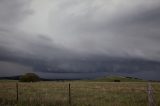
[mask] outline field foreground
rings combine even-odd
[[[17,90],[16,89],[16,81],[0,81],[0,106],[71,106],[69,105],[76,106],[146,106],[148,105],[147,88],[147,82],[93,82],[81,81],[61,82],[48,82],[26,83],[18,83],[18,101],[15,99],[17,99],[16,94]],[[158,83],[154,83],[150,84],[152,85],[154,92],[154,96],[157,106],[160,106],[160,84]],[[68,86],[69,82],[71,85],[71,104],[69,104],[69,95]]]

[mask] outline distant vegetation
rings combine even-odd
[[[35,82],[40,81],[40,77],[37,75],[33,73],[28,73],[26,74],[21,76],[19,80],[21,82]]]
[[[0,77],[0,80],[20,80],[22,82],[35,82],[35,81],[34,79],[33,81],[31,80],[35,78],[31,78],[35,76],[36,80],[37,79],[36,81],[40,81],[38,80],[43,81],[71,81],[76,80],[91,81],[95,81],[102,82],[100,81],[105,82],[144,82],[145,80],[138,78],[126,76],[127,77],[123,76],[125,77],[121,76],[111,76],[101,77],[94,79],[87,79],[89,80],[85,79],[49,79],[41,78],[37,75],[33,73],[27,73],[30,75],[25,74],[27,75],[14,76],[8,77]],[[152,82],[158,82],[156,81],[152,80],[154,81],[149,81]]]
[[[138,79],[140,78],[128,77],[124,77],[120,76],[122,77],[116,76],[111,76],[107,77],[104,77],[98,78],[92,81],[108,82],[143,82],[146,80]]]

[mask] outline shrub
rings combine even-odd
[[[131,77],[127,77],[125,78],[132,79],[132,77]]]
[[[33,73],[28,73],[26,74],[22,76],[21,76],[19,81],[22,82],[35,82],[40,81],[40,80],[39,76]]]
[[[120,80],[114,80],[114,82],[120,82]]]

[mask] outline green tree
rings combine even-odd
[[[35,82],[40,81],[40,80],[39,76],[34,73],[26,73],[26,74],[21,76],[19,81],[22,82]]]

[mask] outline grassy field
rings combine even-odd
[[[3,80],[5,81],[0,81],[0,106],[69,106],[68,101],[68,85],[70,82],[71,86],[71,98],[72,106],[147,106],[148,101],[147,98],[147,91],[146,93],[147,86],[147,82],[97,82],[99,81],[94,82],[82,81],[60,82],[47,82],[25,83],[19,83],[19,100],[17,103],[16,98],[16,81],[9,81]],[[156,100],[156,102],[157,106],[160,106],[160,84],[158,83],[152,83],[152,85],[154,89],[154,93]]]

